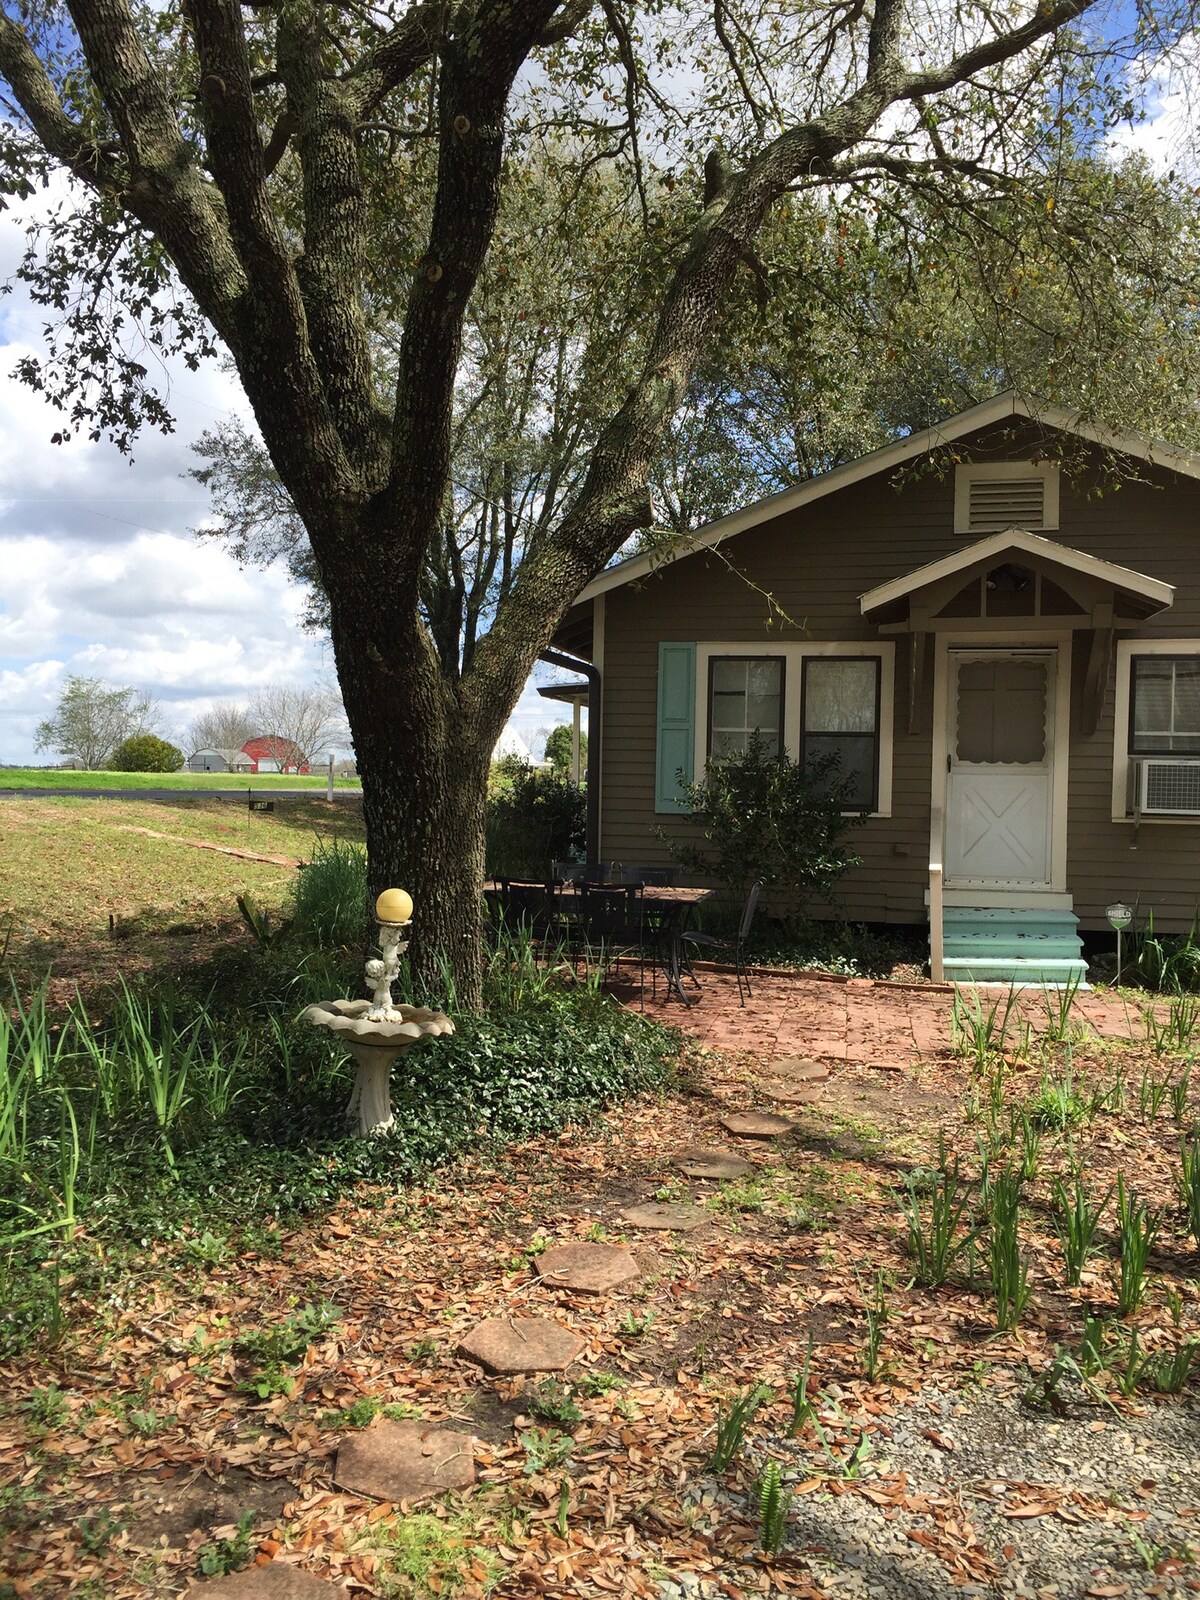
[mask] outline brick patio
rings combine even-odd
[[[665,998],[660,980],[657,999],[646,993],[645,1013],[686,1030],[702,1044],[718,1050],[751,1052],[764,1062],[778,1055],[804,1055],[837,1062],[865,1062],[881,1068],[901,1069],[948,1053],[953,990],[947,986],[891,983],[864,978],[842,979],[812,975],[756,974],[752,977],[753,997],[741,1007],[733,971],[699,967],[702,990],[691,1008]],[[1086,993],[1076,999],[1073,1013],[1104,1037],[1127,1037],[1142,1030],[1138,1014],[1110,994]],[[1029,990],[1020,1000],[1020,1010],[1036,1028],[1045,1023],[1045,1002],[1041,990]],[[985,1006],[1006,996],[1002,989],[979,990]],[[622,987],[620,996],[635,1008],[640,1004],[638,994]]]

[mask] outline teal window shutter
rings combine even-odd
[[[656,756],[655,813],[676,813],[688,811],[680,785],[680,773],[688,784],[693,782],[695,724],[696,647],[694,643],[661,642],[659,646]]]

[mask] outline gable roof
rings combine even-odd
[[[1056,542],[1041,535],[1020,529],[1010,529],[983,538],[952,554],[921,566],[902,576],[875,587],[860,597],[860,607],[863,615],[982,562],[1015,552],[1042,559],[1052,564],[1092,577],[1126,591],[1160,609],[1170,606],[1176,593],[1173,585]]]
[[[1081,415],[1050,404],[1035,404],[1011,389],[926,429],[914,433],[788,489],[779,492],[707,524],[668,555],[648,553],[632,556],[599,574],[581,592],[576,603],[585,602],[800,507],[880,473],[898,468],[933,450],[952,443],[977,430],[1011,418],[1026,419],[1076,436],[1111,451],[1200,480],[1200,454],[1133,433],[1118,433],[1083,419]]]

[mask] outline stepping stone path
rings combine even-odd
[[[339,1447],[334,1480],[339,1488],[391,1503],[418,1500],[453,1489],[467,1487],[475,1481],[472,1439],[468,1435],[415,1422],[386,1422],[348,1439]]]
[[[771,1064],[774,1074],[782,1080],[792,1080],[798,1082],[822,1083],[830,1077],[829,1069],[824,1063],[807,1058],[791,1057],[775,1059]]]
[[[640,1278],[640,1270],[632,1253],[624,1248],[596,1243],[578,1242],[550,1248],[535,1259],[537,1274],[550,1285],[586,1293],[603,1293]]]
[[[822,1097],[822,1086],[818,1084],[794,1082],[786,1079],[770,1078],[759,1082],[758,1089],[772,1099],[786,1104],[799,1105],[811,1105],[819,1103]]]
[[[330,1583],[282,1562],[272,1562],[266,1565],[248,1568],[214,1582],[204,1583],[191,1592],[203,1596],[205,1600],[330,1600],[342,1591]]]
[[[484,1320],[458,1345],[459,1354],[497,1374],[515,1374],[564,1370],[584,1348],[586,1340],[551,1320],[539,1318],[498,1318]]]
[[[702,1208],[685,1202],[649,1202],[622,1211],[622,1218],[632,1227],[644,1229],[679,1231],[690,1231],[710,1220],[709,1212]]]
[[[830,1076],[828,1068],[821,1062],[806,1058],[792,1057],[773,1061],[770,1075],[759,1083],[761,1090],[771,1098],[787,1104],[810,1105],[818,1103],[821,1098],[823,1084]]]
[[[726,1131],[736,1136],[760,1139],[777,1137],[792,1131],[794,1124],[787,1118],[772,1113],[751,1112],[721,1116],[719,1120]]]
[[[724,1180],[740,1178],[753,1170],[753,1164],[727,1151],[700,1147],[687,1147],[672,1159],[684,1174],[695,1179]]]

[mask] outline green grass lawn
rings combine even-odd
[[[329,806],[322,798],[281,799],[274,814],[251,813],[243,806],[198,794],[166,802],[72,797],[0,800],[0,830],[7,846],[0,854],[0,946],[10,924],[17,942],[106,939],[110,914],[119,921],[142,921],[149,927],[236,915],[236,895],[249,892],[264,904],[280,905],[295,877],[295,867],[221,854],[184,842],[199,840],[238,850],[301,860],[311,857],[317,835],[362,839],[361,811],[355,800]],[[148,829],[161,838],[130,829]]]
[[[103,788],[136,790],[173,789],[198,792],[214,789],[260,788],[269,789],[325,789],[327,780],[324,774],[305,776],[266,773],[250,774],[129,773],[105,771],[74,771],[51,769],[0,767],[0,789],[60,789],[66,791]],[[358,792],[361,787],[359,778],[334,778],[335,789]]]

